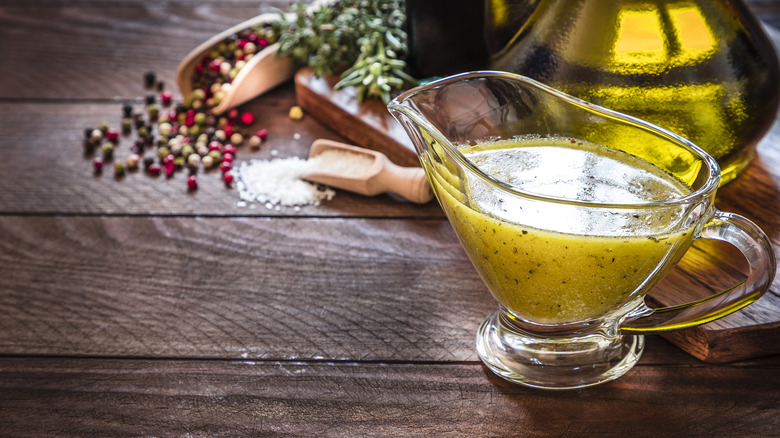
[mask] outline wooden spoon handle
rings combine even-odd
[[[410,201],[417,203],[425,203],[431,200],[434,195],[426,175],[423,169],[418,167],[402,167],[395,164],[386,159],[384,170],[376,178],[376,183],[382,186],[386,191],[397,194]]]

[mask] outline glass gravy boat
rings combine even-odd
[[[685,138],[646,122],[584,102],[520,75],[500,72],[474,72],[449,77],[405,92],[387,106],[411,138],[433,189],[468,256],[500,306],[479,328],[476,341],[478,355],[493,372],[508,380],[528,386],[553,389],[579,388],[613,380],[628,371],[638,360],[645,344],[642,334],[686,328],[725,316],[757,300],[769,288],[777,268],[770,240],[755,224],[737,214],[719,212],[713,205],[721,173],[716,160]],[[673,307],[651,308],[645,304],[645,296],[681,259],[695,238],[723,240],[736,246],[749,262],[750,271],[744,283],[705,299]]]

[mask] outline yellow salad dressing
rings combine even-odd
[[[690,244],[693,232],[678,225],[683,214],[664,217],[645,216],[641,210],[634,214],[613,214],[607,210],[547,209],[545,205],[530,213],[527,205],[512,205],[510,194],[494,200],[497,190],[485,187],[485,182],[465,181],[444,164],[433,161],[425,163],[435,192],[472,262],[495,297],[516,316],[535,323],[552,324],[583,321],[606,314],[632,299],[649,285],[643,284],[654,270],[671,268],[683,252],[676,249]],[[468,147],[460,151],[483,172],[522,191],[561,198],[624,204],[680,198],[691,191],[673,177],[630,155],[601,146],[562,139],[536,139],[497,142]]]

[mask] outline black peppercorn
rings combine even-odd
[[[123,106],[123,117],[126,118],[130,118],[132,117],[133,109],[132,105],[126,102]]]
[[[156,81],[156,75],[153,71],[149,71],[144,74],[144,83],[147,88],[149,88],[153,87]]]

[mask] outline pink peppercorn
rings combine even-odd
[[[268,40],[264,38],[260,38],[257,43],[259,46],[264,48],[268,46]]]
[[[155,176],[159,175],[161,171],[161,167],[157,164],[150,164],[146,169],[149,174]]]
[[[232,168],[232,162],[226,161],[223,160],[220,164],[220,169],[223,173],[231,170]]]
[[[98,157],[96,157],[93,161],[93,165],[95,172],[99,172],[102,170],[103,164],[104,163],[102,158]]]
[[[216,140],[212,140],[208,145],[208,150],[211,151],[216,151],[221,152],[222,148],[222,144]]]
[[[233,134],[235,132],[232,126],[228,125],[223,128],[223,131],[226,137],[226,138],[230,138]]]
[[[267,136],[267,132],[268,133],[266,128],[261,128],[263,129],[258,130],[256,134],[261,140],[265,140]]]
[[[161,102],[165,105],[169,105],[172,101],[172,93],[168,91],[162,91],[160,95]]]
[[[229,111],[228,116],[227,114],[228,119],[236,119],[239,115],[239,113],[237,109],[233,109]]]
[[[196,190],[198,187],[197,179],[195,175],[192,175],[187,178],[187,185],[190,190]]]
[[[222,157],[222,162],[226,162],[233,163],[234,161],[234,155],[230,153],[225,153]]]
[[[228,185],[229,185],[233,182],[234,178],[232,172],[228,171],[223,173],[223,181]]]
[[[108,129],[105,133],[106,138],[108,141],[115,142],[119,139],[119,134],[117,130],[113,129]]]
[[[254,122],[255,118],[254,118],[253,114],[252,114],[248,112],[244,112],[246,113],[241,114],[241,123],[246,126],[250,125]]]
[[[236,151],[237,153],[237,147],[232,144],[229,143],[224,145],[222,152],[226,154],[230,154],[235,155]]]

